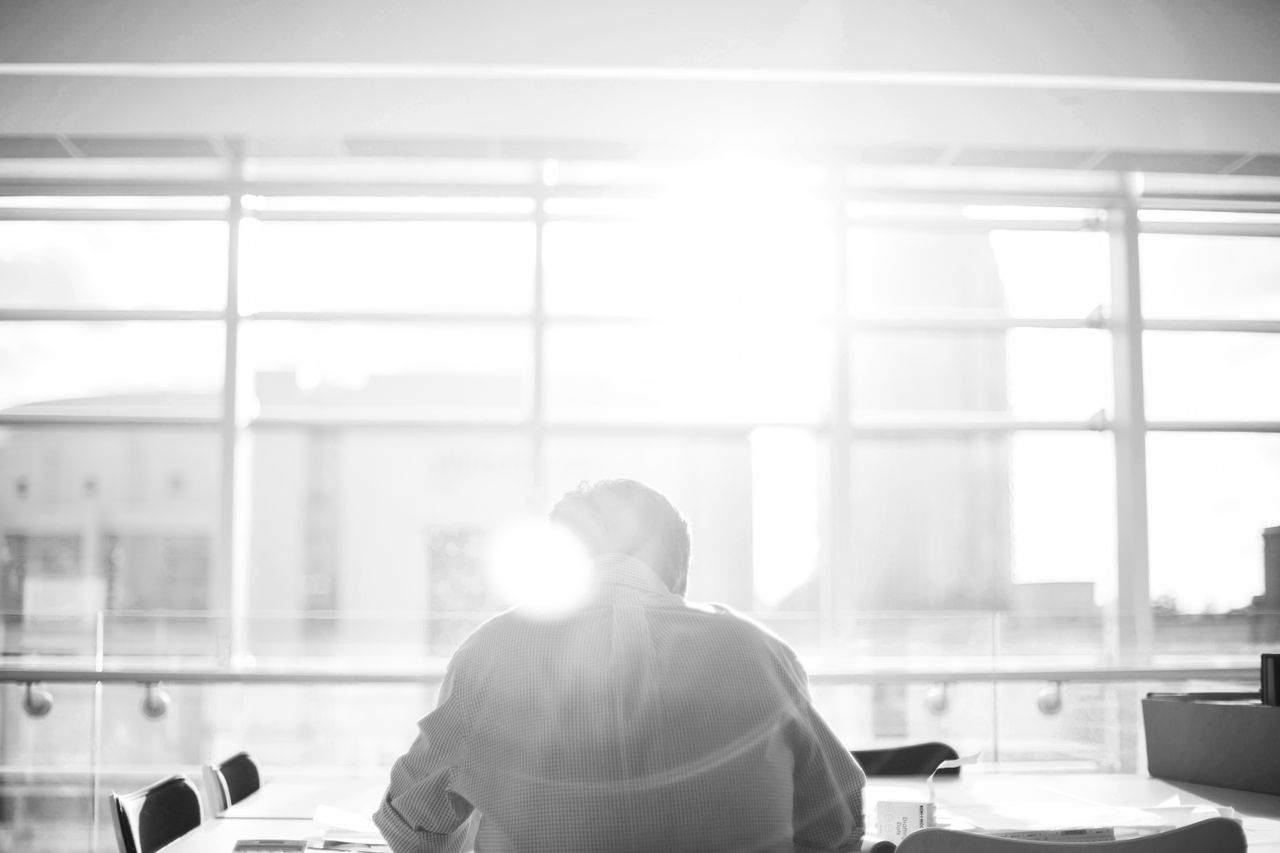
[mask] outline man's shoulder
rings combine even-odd
[[[519,641],[519,635],[527,628],[528,620],[515,609],[510,609],[491,616],[478,625],[460,644],[455,654],[473,653],[498,645],[505,645]]]
[[[706,625],[708,630],[734,637],[744,642],[753,643],[794,659],[794,652],[788,643],[767,626],[746,614],[728,605],[717,603],[688,603],[687,609]]]

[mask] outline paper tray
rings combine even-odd
[[[1280,743],[1280,708],[1261,705],[1257,693],[1175,694],[1152,693],[1142,701],[1149,771],[1153,777],[1270,794],[1280,794],[1280,764],[1275,755],[1276,745]]]

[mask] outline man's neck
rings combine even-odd
[[[643,590],[648,592],[670,594],[670,590],[660,577],[648,564],[632,555],[617,553],[608,553],[597,556],[594,561],[594,568],[601,585],[622,586]]]

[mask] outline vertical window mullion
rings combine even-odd
[[[534,194],[534,261],[532,283],[533,287],[531,311],[532,379],[529,418],[531,463],[532,467],[531,504],[534,511],[541,511],[548,499],[548,492],[545,432],[546,369],[545,364],[545,257],[546,201],[550,161],[543,161]]]
[[[824,653],[833,652],[833,633],[838,622],[837,604],[850,602],[853,593],[851,531],[851,391],[849,291],[848,222],[843,171],[833,167],[830,187],[834,244],[833,251],[834,277],[832,346],[834,363],[832,373],[829,452],[830,456],[828,558],[824,564],[820,584],[820,601],[821,637]]]
[[[226,301],[223,318],[225,335],[222,416],[220,427],[221,451],[221,479],[219,523],[219,577],[225,586],[230,635],[225,652],[233,663],[247,653],[247,608],[248,567],[237,556],[240,534],[236,520],[239,507],[237,492],[239,481],[237,469],[239,433],[238,416],[238,347],[240,316],[239,301],[239,268],[241,221],[243,203],[239,159],[233,159],[231,163],[233,172],[229,187]]]
[[[1121,202],[1111,211],[1112,305],[1112,335],[1115,406],[1114,427],[1117,511],[1117,592],[1114,652],[1122,664],[1139,665],[1148,660],[1152,649],[1152,618],[1150,603],[1146,457],[1146,424],[1144,390],[1138,206],[1140,192],[1137,176],[1125,175]]]

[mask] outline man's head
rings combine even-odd
[[[686,587],[690,547],[687,523],[663,495],[636,481],[619,479],[601,481],[592,485],[585,484],[565,495],[551,511],[551,519],[565,526],[579,536],[593,557],[611,554],[629,555],[647,564],[666,584],[672,592],[683,595]]]

